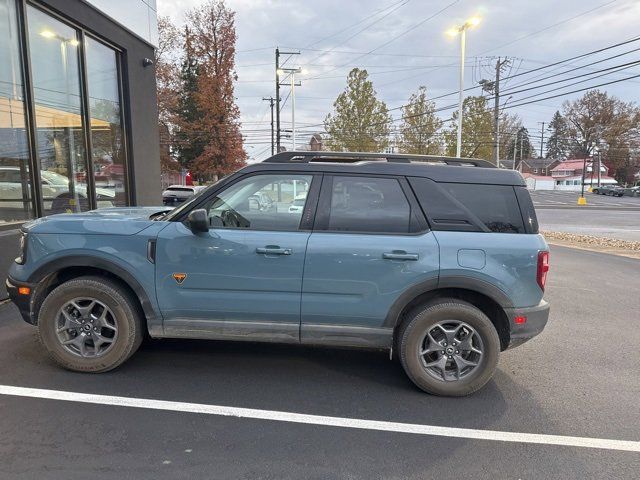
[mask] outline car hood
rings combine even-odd
[[[155,214],[169,211],[172,208],[164,207],[109,207],[82,213],[58,214],[40,218],[22,226],[25,231],[38,234],[93,234],[116,235],[134,235],[155,222],[149,218]]]

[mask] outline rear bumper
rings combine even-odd
[[[541,333],[547,324],[550,310],[550,306],[546,301],[542,300],[538,305],[532,307],[520,308],[506,308],[505,311],[509,319],[510,327],[510,342],[508,348],[512,348],[522,344]],[[514,323],[517,317],[526,317],[526,322],[521,324]]]
[[[31,302],[35,292],[36,283],[34,284],[23,282],[18,282],[9,277],[8,277],[5,285],[9,296],[11,300],[17,307],[24,321],[33,325],[36,325],[36,320],[32,314]],[[30,294],[23,294],[19,293],[19,288],[28,286]]]

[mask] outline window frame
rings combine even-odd
[[[212,199],[240,182],[255,176],[276,175],[289,176],[293,175],[304,176],[310,176],[311,180],[304,209],[297,229],[244,228],[240,227],[210,227],[208,231],[222,230],[269,232],[308,232],[312,231],[315,216],[318,204],[318,200],[322,178],[322,174],[315,172],[305,172],[292,170],[280,171],[268,171],[264,171],[254,172],[232,178],[227,182],[225,182],[209,192],[200,195],[201,199],[179,217],[170,221],[182,222],[188,229],[188,217],[191,212],[198,209],[202,209]]]
[[[89,210],[97,208],[97,199],[94,172],[93,154],[90,135],[90,115],[88,101],[88,79],[86,65],[86,55],[85,38],[89,37],[111,49],[116,53],[116,63],[118,78],[118,90],[121,102],[120,116],[125,156],[123,168],[125,173],[126,202],[128,207],[134,203],[133,180],[131,161],[129,118],[129,104],[124,76],[124,64],[126,52],[120,47],[92,32],[83,26],[58,13],[49,7],[36,0],[16,0],[20,43],[19,48],[22,71],[25,108],[25,119],[29,158],[28,162],[30,171],[31,189],[34,217],[39,218],[45,215],[43,192],[42,194],[40,159],[37,132],[32,72],[32,62],[29,39],[27,6],[32,7],[78,32],[79,45],[77,50],[81,101],[81,114],[83,126],[83,140],[86,159]]]
[[[344,173],[336,173],[324,174],[318,202],[317,211],[313,228],[314,232],[345,234],[370,235],[409,236],[419,236],[431,230],[426,218],[423,213],[413,192],[404,176],[377,174],[364,174],[358,173],[346,172]],[[329,229],[329,223],[333,190],[333,182],[336,177],[381,178],[395,180],[397,181],[405,197],[410,208],[409,232],[370,231],[369,230],[357,231],[333,230]]]

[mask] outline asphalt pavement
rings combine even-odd
[[[546,298],[553,304],[550,322],[542,334],[524,346],[502,353],[497,373],[485,388],[470,397],[458,399],[433,397],[417,390],[387,353],[262,344],[174,340],[148,341],[134,357],[116,371],[98,375],[70,373],[53,366],[38,344],[34,328],[22,322],[11,304],[0,307],[0,385],[5,385],[318,415],[508,432],[549,434],[640,441],[640,366],[638,316],[640,304],[640,260],[552,246],[552,265]],[[180,412],[0,395],[0,479],[71,479],[258,478],[262,479],[487,478],[638,478],[640,454],[635,452],[433,436]]]

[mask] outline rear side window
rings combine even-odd
[[[410,232],[411,214],[411,207],[398,181],[393,178],[387,178],[352,176],[334,176],[332,185],[330,210],[327,229],[334,231],[342,231],[384,233],[406,233]]]
[[[531,224],[531,231],[525,227],[520,210],[519,200],[516,196],[516,187],[505,185],[472,184],[452,183],[437,183],[427,178],[415,177],[408,177],[409,182],[417,197],[422,208],[430,223],[433,230],[448,231],[486,231],[506,233],[534,233],[533,229],[537,229],[537,222]],[[527,199],[531,202],[528,192],[524,191],[523,201]],[[531,214],[535,222],[535,213],[531,204]]]
[[[525,233],[523,222],[513,186],[497,185],[446,183],[438,184],[449,193],[482,222],[491,232],[508,233]]]

